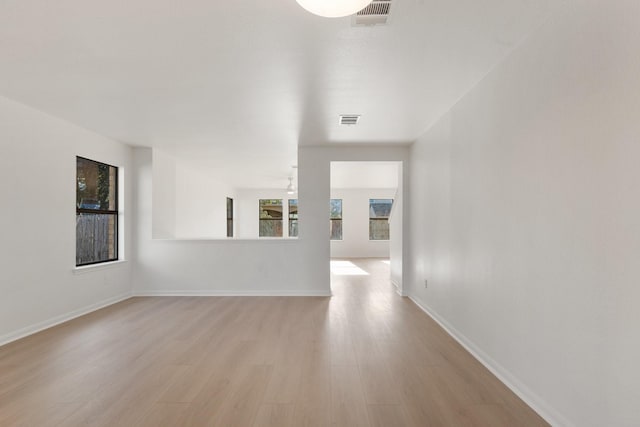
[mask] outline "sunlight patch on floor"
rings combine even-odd
[[[385,264],[390,265],[390,260],[382,260],[381,262]]]
[[[368,275],[370,274],[358,267],[350,261],[336,260],[331,260],[330,265],[331,273],[337,275]]]

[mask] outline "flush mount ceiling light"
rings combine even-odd
[[[316,15],[324,17],[342,17],[352,15],[358,12],[367,6],[372,0],[296,0],[298,4],[308,11]]]

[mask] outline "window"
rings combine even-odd
[[[76,266],[80,266],[118,260],[118,255],[118,168],[102,163],[83,158],[77,156],[76,191]]]
[[[288,199],[288,221],[289,237],[298,237],[298,199]]]
[[[233,230],[234,226],[233,222],[234,218],[233,215],[233,199],[228,197],[226,199],[226,216],[227,220],[226,225],[226,232],[227,237],[233,237]]]
[[[342,240],[342,199],[330,199],[330,240]]]
[[[389,240],[389,223],[388,221],[392,206],[393,200],[391,199],[369,199],[369,240]]]
[[[282,199],[259,199],[259,237],[283,237],[283,203]]]

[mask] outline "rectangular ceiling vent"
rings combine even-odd
[[[383,25],[387,23],[390,12],[391,0],[374,0],[366,7],[353,16],[352,22],[354,26],[362,26]]]
[[[341,125],[356,125],[360,119],[360,115],[348,114],[350,115],[340,115],[339,118],[340,118],[339,123]]]

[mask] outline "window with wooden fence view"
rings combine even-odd
[[[342,225],[342,199],[330,199],[330,240],[343,240]]]
[[[118,184],[118,168],[113,166],[80,157],[77,157],[76,190],[76,266],[80,266],[118,260]]]
[[[298,237],[298,224],[299,226],[298,219],[298,199],[288,199],[288,219],[289,237]]]
[[[283,203],[282,199],[259,199],[259,237],[283,237]]]
[[[393,199],[369,199],[369,240],[389,240],[389,222],[388,222],[392,207]]]

